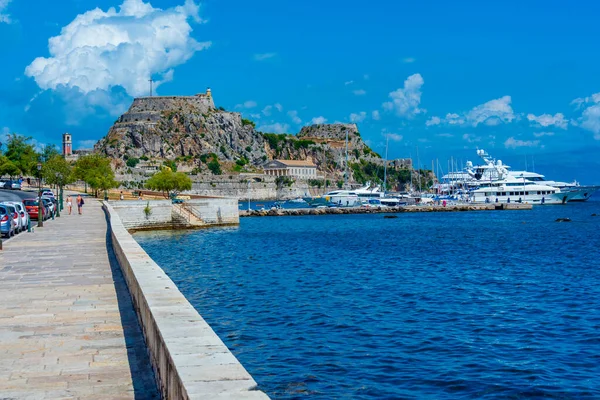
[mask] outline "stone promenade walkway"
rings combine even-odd
[[[67,215],[66,208],[60,219],[46,221],[43,228],[36,228],[34,233],[21,234],[4,245],[4,250],[0,252],[0,399],[52,399],[71,398],[94,399],[159,399],[143,340],[125,283],[106,239],[107,225],[100,203],[90,197],[84,206],[84,215]]]

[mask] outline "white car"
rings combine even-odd
[[[24,206],[21,202],[11,202],[9,201],[4,203],[12,205],[16,208],[18,215],[19,213],[19,225],[18,230],[23,231],[25,231],[28,227],[30,218]]]
[[[55,199],[55,196],[53,192],[48,190],[42,192],[42,196],[47,197],[51,197],[49,198]]]
[[[45,200],[48,202],[49,210],[49,217],[51,217],[54,215],[55,215],[56,210],[56,206],[54,197],[44,196],[42,196],[42,201]]]

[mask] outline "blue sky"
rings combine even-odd
[[[390,136],[389,157],[411,157],[430,167],[433,159],[445,170],[451,157],[463,163],[468,159],[476,161],[475,149],[482,148],[515,168],[531,167],[553,179],[600,183],[600,45],[596,27],[600,4],[596,2],[567,3],[559,1],[456,2],[336,1],[209,0],[200,3],[189,0],[64,0],[60,2],[0,0],[0,133],[17,132],[34,137],[37,143],[59,143],[62,132],[72,132],[76,147],[87,147],[103,136],[135,96],[148,95],[148,75],[152,75],[160,95],[191,95],[211,87],[217,104],[255,120],[260,130],[295,133],[310,122],[356,122],[364,138],[375,150],[384,153],[385,135]]]

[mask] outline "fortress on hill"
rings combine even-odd
[[[197,94],[193,96],[161,96],[143,97],[135,98],[129,110],[119,118],[118,122],[123,123],[147,121],[145,122],[157,122],[161,117],[161,113],[165,111],[182,110],[186,110],[191,107],[203,114],[215,109],[211,89],[207,88],[206,92]]]

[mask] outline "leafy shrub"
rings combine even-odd
[[[128,158],[126,162],[126,165],[131,168],[135,168],[139,162],[140,161],[138,158],[132,157],[130,158]]]
[[[252,121],[251,120],[242,118],[242,124],[243,126],[250,125],[254,128],[256,128],[256,124]]]
[[[221,175],[222,173],[221,167],[219,162],[218,159],[214,158],[207,164],[207,165],[210,171],[215,175]]]

